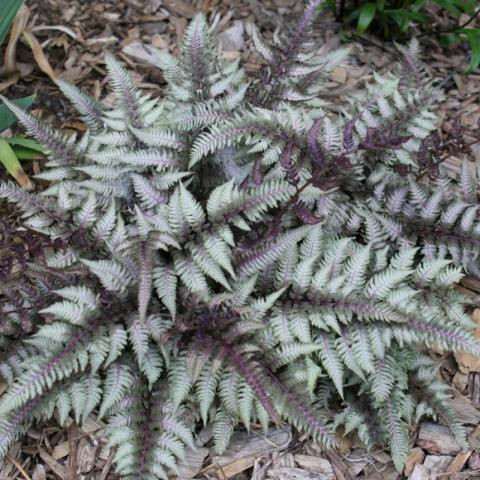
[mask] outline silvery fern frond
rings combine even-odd
[[[433,163],[435,117],[429,108],[437,95],[416,58],[416,44],[402,48],[406,66],[383,77],[376,75],[366,88],[349,94],[343,105],[333,107],[321,98],[325,75],[346,54],[342,49],[328,54],[314,44],[309,32],[322,1],[310,0],[297,23],[280,35],[276,46],[269,46],[254,28],[253,43],[269,65],[262,77],[250,78],[237,62],[226,62],[215,49],[205,17],[197,15],[187,29],[178,59],[165,52],[159,58],[167,85],[162,102],[139,91],[124,65],[108,54],[106,64],[116,103],[109,109],[66,82],[57,83],[90,128],[80,140],[68,139],[4,99],[30,134],[47,147],[50,156],[38,178],[50,183],[42,193],[28,193],[9,183],[0,184],[0,199],[20,212],[9,229],[25,241],[0,246],[0,372],[10,387],[0,398],[0,458],[6,455],[11,444],[35,422],[55,416],[63,425],[69,416],[82,423],[94,412],[107,421],[106,439],[115,452],[114,461],[120,478],[169,479],[190,448],[200,420],[211,427],[216,451],[225,452],[234,429],[287,421],[328,449],[336,446],[336,429],[342,424],[345,433],[354,432],[367,447],[381,443],[390,447],[396,469],[402,470],[408,452],[409,424],[427,414],[448,425],[460,446],[466,445],[464,428],[449,408],[449,390],[435,378],[436,364],[421,352],[429,347],[480,354],[466,297],[454,287],[465,271],[479,276],[478,176],[466,162],[457,179],[418,180]],[[33,249],[24,252],[19,246],[29,242]]]

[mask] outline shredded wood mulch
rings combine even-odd
[[[302,3],[295,0],[101,0],[93,2],[81,0],[27,0],[21,20],[28,24],[28,46],[20,41],[1,53],[14,62],[15,72],[0,68],[0,93],[13,98],[37,92],[34,114],[70,134],[82,132],[85,128],[70,105],[60,96],[50,77],[68,80],[108,103],[113,99],[105,87],[103,51],[111,51],[129,66],[137,83],[154,95],[160,95],[164,82],[156,63],[156,51],[165,49],[175,53],[190,18],[198,11],[208,14],[213,26],[213,33],[227,59],[241,57],[248,73],[261,69],[261,58],[252,49],[247,37],[254,22],[269,40],[301,7]],[[288,428],[274,428],[266,435],[259,429],[236,432],[230,447],[224,455],[218,457],[211,447],[212,432],[207,429],[200,431],[197,438],[197,450],[189,452],[178,473],[179,478],[303,480],[328,480],[469,479],[480,478],[480,359],[468,354],[446,355],[434,349],[430,354],[443,361],[439,374],[455,388],[452,405],[470,432],[471,451],[461,453],[445,428],[430,421],[424,421],[411,432],[411,452],[402,476],[395,471],[388,451],[379,448],[367,453],[355,436],[338,434],[339,450],[327,453],[306,437]],[[71,420],[65,429],[52,424],[31,428],[24,438],[15,443],[0,468],[0,480],[28,479],[97,480],[117,479],[112,465],[113,453],[106,445],[103,435],[105,424],[92,417],[79,427]],[[462,122],[472,140],[480,118],[480,74],[461,74],[468,62],[468,53],[460,44],[449,51],[441,50],[434,38],[423,37],[424,58],[437,82],[445,93],[445,99],[438,108],[442,132],[446,135],[451,131],[453,120],[459,112],[465,112]],[[350,35],[351,57],[333,71],[326,85],[326,96],[329,101],[340,104],[344,93],[370,80],[373,71],[384,72],[398,55],[393,44],[383,44],[377,39]],[[336,33],[338,26],[332,16],[323,15],[315,32],[318,42],[336,49],[341,43]],[[472,316],[479,326],[474,335],[480,337],[480,281],[466,277],[458,287],[479,307]],[[451,169],[457,169],[462,158],[449,157],[448,162]],[[24,166],[27,172],[40,171],[42,162]],[[447,20],[436,14],[438,26]],[[480,150],[474,147],[472,155],[479,157]],[[0,381],[0,396],[7,386]]]

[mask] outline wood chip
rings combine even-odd
[[[451,456],[435,455],[426,455],[423,465],[429,471],[431,475],[436,475],[443,474],[447,470],[448,466],[452,463],[453,459]]]
[[[78,426],[75,422],[70,425],[68,432],[68,447],[70,454],[67,465],[68,465],[68,480],[75,480],[78,472],[77,458],[78,456],[78,435],[79,433]]]
[[[94,418],[90,416],[85,421],[80,427],[81,431],[85,433],[85,434],[89,434],[96,433],[100,435],[102,433],[99,431],[103,430],[106,425],[103,421],[98,421],[94,420]],[[66,426],[69,427],[73,421],[69,416],[66,421]]]
[[[197,448],[194,450],[188,449],[186,453],[185,458],[177,467],[177,479],[191,479],[197,476],[202,468],[205,459],[209,453],[209,449],[201,447],[203,448]]]
[[[42,459],[50,468],[61,480],[66,480],[68,473],[67,469],[60,464],[45,450],[41,447],[38,447],[39,454]]]
[[[46,474],[45,467],[42,465],[38,464],[33,472],[32,476],[32,480],[46,480]]]
[[[467,374],[471,372],[480,372],[480,358],[471,354],[467,352],[455,352],[455,358],[457,361],[459,366],[459,370],[463,373]],[[478,329],[474,331],[478,332]],[[478,333],[476,335],[478,339]]]
[[[470,400],[466,397],[457,393],[456,393],[454,398],[449,401],[450,405],[456,413],[459,421],[464,424],[476,425],[480,423],[480,411],[475,408]]]
[[[244,432],[238,432],[233,435],[230,446],[223,456],[213,456],[212,460],[212,464],[208,469],[217,469],[222,477],[230,478],[235,475],[253,466],[256,459],[269,453],[283,450],[288,447],[291,440],[291,435],[290,431],[282,429],[272,429],[265,435],[255,432],[249,434]]]
[[[409,478],[409,480],[430,480],[430,472],[423,466],[419,464],[417,464]]]
[[[345,68],[341,67],[335,67],[332,71],[330,75],[330,77],[333,81],[338,83],[343,84],[346,82],[347,78],[347,71]]]
[[[461,392],[462,392],[466,389],[468,382],[468,374],[463,373],[459,371],[457,371],[452,379],[452,382],[455,387]]]
[[[344,434],[344,429],[341,427],[336,430],[335,434],[338,452],[343,456],[348,455],[351,451],[353,443],[352,437]]]
[[[432,454],[449,455],[455,455],[460,452],[460,447],[455,442],[447,427],[428,422],[425,422],[421,424],[418,436],[418,445],[425,450]]]
[[[294,467],[296,466],[295,463],[294,455],[290,452],[274,452],[273,455],[272,465],[271,468]]]
[[[459,370],[463,373],[467,374],[473,372],[480,372],[480,357],[471,354],[466,352],[455,352],[454,356],[459,366]],[[475,309],[472,315],[472,318],[477,325],[480,325],[480,309]],[[474,336],[478,339],[480,339],[480,326],[472,332]]]
[[[223,51],[222,54],[223,58],[228,61],[232,61],[240,57],[241,56],[241,52],[239,51]]]
[[[416,465],[423,463],[424,457],[425,459],[425,454],[423,450],[419,447],[414,447],[411,451],[406,461],[404,471],[404,475],[408,477],[411,475]]]
[[[380,467],[380,469],[377,465],[375,471],[371,466],[365,473],[365,478],[369,480],[400,480],[401,477],[392,464],[391,464],[386,467]]]
[[[140,62],[149,64],[160,68],[161,66],[160,57],[159,59],[160,50],[151,45],[149,45],[139,41],[135,41],[123,47],[122,52],[132,57],[136,60]]]
[[[332,450],[333,451],[326,451],[325,455],[331,463],[333,469],[337,480],[353,480],[357,477],[357,472],[354,472],[350,466],[344,460],[338,453]],[[363,467],[368,463],[366,461]]]
[[[101,474],[98,480],[106,480],[107,477],[112,466],[113,461],[114,457],[114,452],[115,451],[111,450],[108,459],[106,459],[106,463],[103,467]]]
[[[330,480],[331,478],[324,475],[320,473],[301,469],[300,468],[284,467],[279,468],[273,468],[268,470],[267,473],[268,477],[280,480]]]
[[[77,473],[89,473],[93,468],[98,457],[99,446],[94,444],[87,438],[82,438],[79,444],[78,451],[78,460]]]
[[[244,49],[245,45],[244,36],[244,31],[245,31],[243,22],[239,20],[236,20],[231,27],[227,29],[218,35],[218,39],[220,44],[223,51],[236,51]]]
[[[480,406],[480,373],[473,372],[469,374],[468,393],[474,407],[479,408]]]
[[[472,431],[468,437],[468,442],[472,449],[480,451],[480,425],[479,425]]]
[[[196,10],[192,4],[192,3],[181,0],[164,0],[164,4],[167,9],[173,13],[183,17],[191,18],[195,14]]]
[[[390,463],[392,460],[390,454],[385,451],[375,451],[371,453],[372,458],[381,463],[384,464]]]
[[[98,454],[98,459],[102,460],[103,461],[107,461],[110,457],[113,450],[111,448],[107,448],[107,447],[103,445],[104,446],[100,446],[100,450]]]
[[[150,40],[152,46],[157,48],[161,50],[167,50],[169,45],[166,39],[163,35],[157,33],[152,36]]]
[[[70,450],[69,449],[69,443],[70,442],[66,441],[55,446],[53,451],[52,453],[52,457],[56,460],[62,459],[68,455]]]
[[[0,376],[0,396],[8,389],[8,385],[6,381],[4,381]]]
[[[179,45],[182,43],[184,34],[187,24],[187,20],[184,18],[176,18],[175,21],[176,39],[177,45]]]
[[[480,470],[480,451],[475,451],[470,457],[468,461],[468,465],[471,469],[476,470]]]
[[[294,457],[296,463],[302,468],[311,471],[319,473],[332,480],[334,479],[335,475],[331,463],[327,460],[321,457],[305,455],[300,454],[296,454]]]
[[[458,453],[454,460],[450,464],[445,472],[445,473],[450,474],[444,478],[447,480],[453,480],[452,475],[455,475],[461,471],[469,459],[473,452],[469,451],[470,452],[462,452]]]

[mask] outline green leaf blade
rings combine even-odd
[[[16,122],[17,118],[5,105],[0,105],[0,131],[1,131],[9,127]],[[24,110],[31,106],[36,96],[35,94],[29,96],[20,98],[13,101],[16,105]]]
[[[10,174],[16,179],[19,184],[28,188],[32,188],[32,184],[29,178],[24,171],[15,153],[11,147],[5,139],[0,139],[0,161],[5,167]]]
[[[16,14],[23,2],[23,0],[2,0],[2,15],[0,15],[0,45],[2,44],[7,34],[11,24]]]
[[[376,4],[371,2],[366,2],[362,7],[358,19],[357,26],[357,30],[359,33],[363,33],[367,30],[374,18],[377,10]]]

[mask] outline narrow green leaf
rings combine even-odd
[[[448,12],[455,16],[460,16],[462,12],[462,11],[458,9],[458,7],[463,8],[463,5],[459,5],[459,2],[455,2],[454,0],[435,0],[435,3],[444,9]]]
[[[18,10],[22,4],[24,0],[2,0],[1,4],[0,25],[0,45],[2,44],[7,34],[11,24]]]
[[[471,49],[469,67],[468,71],[471,72],[477,69],[480,64],[480,29],[471,29],[466,32],[470,48]]]
[[[0,162],[4,165],[7,170],[17,181],[20,185],[25,186],[30,186],[31,184],[30,180],[23,170],[17,157],[9,144],[4,139],[0,139]]]
[[[37,151],[22,146],[14,145],[13,144],[12,148],[16,156],[19,160],[38,160],[43,158],[43,154]],[[8,142],[9,139],[4,139]]]
[[[5,129],[12,125],[17,120],[15,115],[4,105],[0,105],[0,131]],[[14,100],[13,101],[16,105],[24,110],[31,106],[31,105],[35,99],[35,94],[30,96],[24,97]]]
[[[439,2],[445,8],[445,4],[449,5],[452,8],[456,7],[459,10],[472,16],[475,12],[475,3],[474,1],[462,0],[444,0]]]
[[[4,139],[11,145],[16,146],[20,146],[30,150],[33,150],[40,153],[45,153],[45,148],[34,140],[19,135],[15,135],[15,136]]]
[[[370,2],[366,2],[362,7],[358,18],[357,27],[357,32],[362,33],[366,31],[373,20],[375,16],[377,8],[375,3]]]

